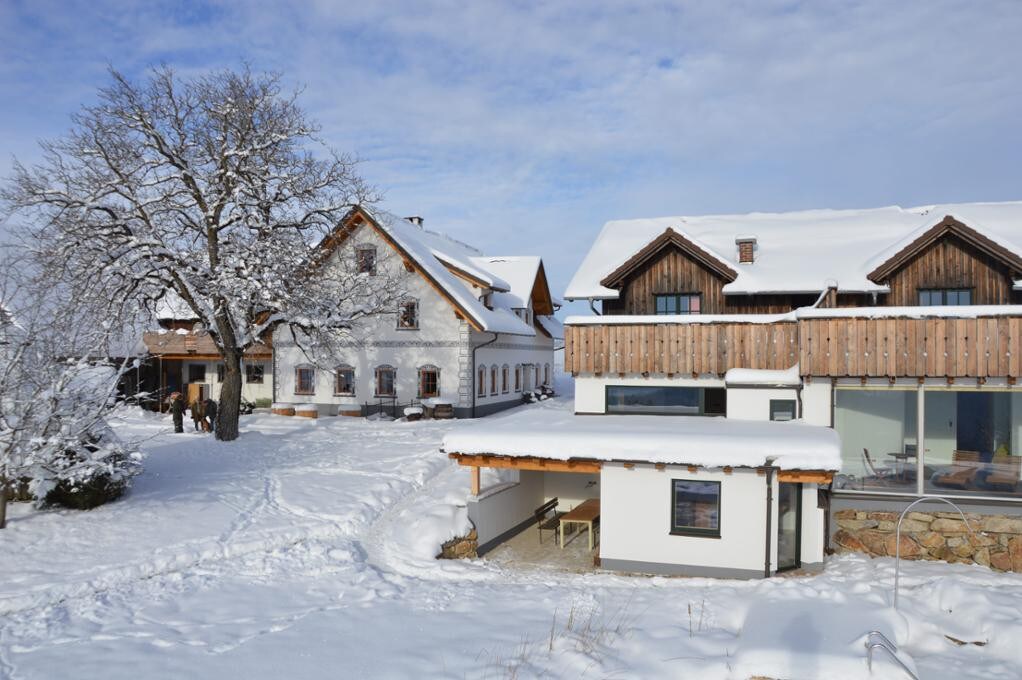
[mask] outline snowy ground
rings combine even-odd
[[[850,556],[831,560],[823,576],[748,582],[569,574],[544,570],[515,570],[483,561],[434,561],[439,541],[465,528],[464,503],[469,476],[436,450],[446,430],[471,426],[470,422],[376,423],[344,418],[314,421],[261,415],[245,417],[241,441],[224,445],[197,434],[174,435],[163,417],[130,413],[115,424],[126,438],[146,438],[146,471],[126,499],[91,512],[41,512],[17,504],[10,526],[0,536],[0,678],[341,678],[655,678],[746,678],[755,675],[789,678],[867,678],[862,635],[875,627],[895,639],[923,678],[1019,678],[1022,674],[1022,577],[964,565],[904,564],[901,615],[889,608],[894,562]],[[887,660],[878,660],[873,677],[902,678]],[[569,408],[567,401],[524,408]],[[955,645],[944,636],[985,644]]]

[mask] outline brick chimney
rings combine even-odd
[[[738,259],[739,263],[752,263],[755,261],[756,237],[752,236],[740,236],[735,239],[738,250]]]

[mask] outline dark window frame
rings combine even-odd
[[[490,396],[498,396],[498,368],[495,364],[490,366],[490,379],[491,383],[490,392]]]
[[[476,390],[477,397],[486,397],[486,365],[480,365],[477,370],[477,380],[478,384]]]
[[[433,365],[427,365],[418,368],[418,385],[417,387],[419,399],[441,397],[440,368]],[[428,394],[424,388],[424,382],[425,376],[430,373],[435,374],[434,381],[434,392]]]
[[[781,422],[788,422],[783,420],[779,420],[774,417],[775,413],[775,405],[790,404],[791,406],[792,420],[798,419],[797,403],[797,399],[770,399],[768,415],[770,421]]]
[[[366,245],[356,247],[355,252],[356,272],[360,274],[376,275],[377,258],[376,257],[377,251],[376,246]],[[371,254],[371,260],[367,267],[365,254]]]
[[[673,536],[682,536],[721,539],[722,511],[722,483],[718,481],[672,478],[670,489],[670,529],[669,534]],[[676,491],[675,486],[677,482],[716,485],[717,489],[716,498],[717,504],[716,517],[716,529],[708,529],[693,527],[677,526],[676,521],[676,508],[677,502],[675,497]]]
[[[389,365],[380,365],[374,368],[374,397],[397,397],[397,391],[396,368]],[[391,392],[380,392],[382,374],[387,373],[388,371],[391,375],[390,382]]]
[[[703,313],[702,292],[682,292],[680,293],[657,293],[653,294],[653,315],[697,315]],[[661,299],[672,299],[675,311],[665,311],[661,312],[658,307],[658,301]],[[684,297],[687,301],[689,311],[677,311],[681,309],[681,301]],[[691,300],[694,299],[698,301],[698,310],[693,312],[691,309]]]
[[[218,362],[216,365],[216,374],[218,383],[223,383],[225,378],[226,371],[226,367],[224,362]]]
[[[334,368],[334,396],[353,396],[356,394],[355,373],[354,367],[347,365],[340,365]],[[342,373],[350,373],[349,385],[350,389],[346,391],[339,390],[339,379]]]
[[[510,390],[510,369],[509,365],[505,364],[501,368],[501,390],[502,394],[507,394]]]
[[[264,384],[265,376],[265,367],[260,363],[245,363],[245,380],[246,384]],[[253,379],[253,375],[258,371],[258,379]]]
[[[970,300],[964,304],[957,302],[954,305],[969,306],[973,305],[974,295],[974,289],[967,287],[949,287],[947,288],[921,288],[917,289],[917,302],[918,306],[949,306],[948,295],[953,294],[959,296],[963,294],[967,294]],[[930,301],[924,304],[922,300],[924,293],[930,297]],[[932,300],[933,296],[937,294],[940,296],[940,301],[935,304]]]
[[[397,315],[397,330],[420,330],[419,302],[415,299],[405,299],[399,305]],[[411,320],[411,324],[406,324],[407,314],[407,308],[412,308]]]
[[[315,395],[316,389],[316,371],[314,366],[303,365],[295,367],[295,372],[294,395],[304,395],[308,396]],[[307,390],[302,388],[302,372],[310,372],[310,386]]]
[[[727,417],[726,400],[726,387],[667,386],[655,386],[667,389],[684,389],[701,390],[704,392],[700,396],[699,411],[695,413],[682,413],[666,411],[647,410],[621,411],[611,411],[610,406],[610,392],[611,388],[648,387],[644,385],[615,385],[605,385],[604,392],[604,414],[611,415],[648,415],[682,417]],[[723,399],[725,406],[723,413],[707,413],[706,408],[706,390],[719,390],[723,392]]]

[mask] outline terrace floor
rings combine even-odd
[[[544,531],[541,544],[539,538],[539,533],[535,526],[531,526],[485,554],[484,558],[495,563],[514,567],[531,566],[550,568],[575,573],[595,572],[594,556],[599,554],[598,542],[591,552],[588,547],[588,533],[586,529],[566,535],[565,548],[561,549],[555,533],[551,531]],[[597,540],[600,533],[597,529]]]

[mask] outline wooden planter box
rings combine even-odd
[[[436,419],[454,419],[454,409],[452,404],[438,404],[433,407],[433,417]]]
[[[303,409],[301,410],[295,409],[294,414],[298,417],[310,418],[314,419],[318,418],[318,409]]]
[[[362,417],[361,407],[357,406],[343,406],[338,409],[337,415],[347,417]]]
[[[271,406],[271,413],[275,415],[288,416],[295,416],[295,409],[294,405],[276,403]]]

